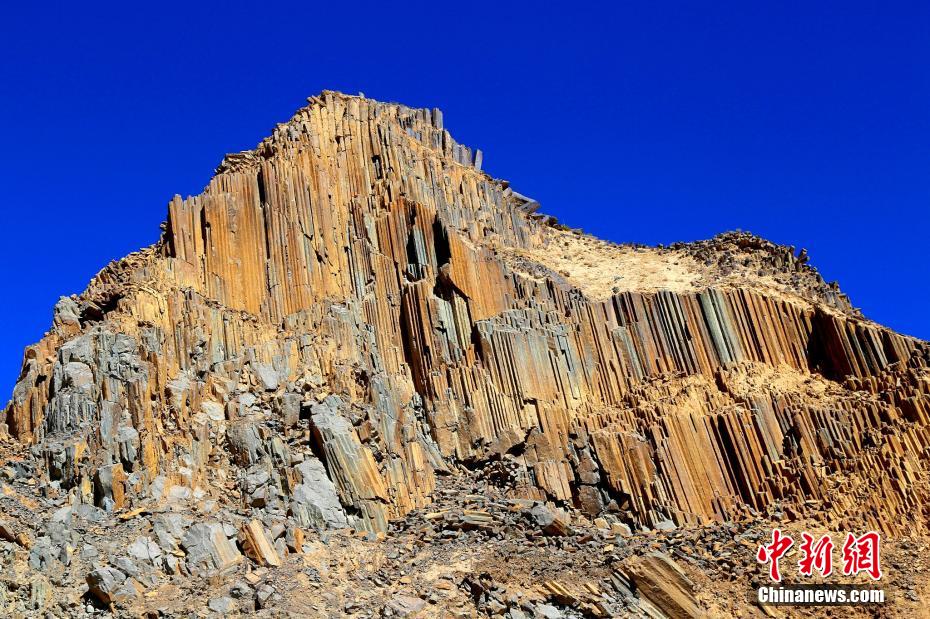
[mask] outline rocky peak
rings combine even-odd
[[[453,537],[476,531],[495,536],[529,527],[545,537],[583,539],[598,518],[612,540],[625,532],[695,530],[766,518],[791,521],[815,514],[826,523],[859,524],[891,534],[927,531],[926,456],[930,434],[927,345],[862,319],[835,286],[826,285],[802,254],[741,232],[663,248],[610,244],[559,225],[532,200],[481,171],[481,152],[454,142],[438,110],[419,110],[326,91],[252,150],[226,157],[201,195],[171,200],[161,242],[103,268],[84,293],[57,303],[51,332],[25,352],[22,374],[2,418],[3,449],[18,467],[9,474],[16,502],[51,517],[8,525],[8,544],[43,538],[35,563],[49,571],[68,564],[83,527],[82,521],[118,523],[130,555],[83,556],[90,595],[103,604],[137,603],[145,589],[164,592],[178,574],[203,579],[244,570],[287,570],[310,538],[349,528],[377,541],[410,518],[426,518],[436,501],[465,501],[466,492],[444,493],[450,483],[479,490],[522,518],[462,513],[448,518]],[[626,570],[674,612],[698,612],[690,581],[665,557],[651,557]],[[599,608],[587,595],[569,595],[556,588],[536,605]],[[290,603],[272,585],[251,584],[257,607]],[[480,577],[461,584],[485,604],[494,598]],[[381,602],[400,613],[420,603],[402,599]],[[619,592],[629,581],[591,572]],[[212,610],[239,603],[224,597],[209,602]]]

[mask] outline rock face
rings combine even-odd
[[[788,499],[799,505],[827,498],[833,476],[842,474],[851,501],[829,500],[831,512],[844,516],[851,509],[885,531],[909,525],[920,510],[913,484],[924,476],[928,415],[925,345],[854,317],[844,306],[815,295],[734,286],[681,292],[620,291],[605,299],[593,298],[538,260],[534,274],[507,259],[519,252],[543,255],[561,240],[533,210],[537,205],[480,171],[480,154],[454,142],[437,113],[324,92],[253,151],[227,157],[202,195],[171,201],[165,235],[159,244],[106,267],[80,297],[58,303],[53,332],[26,352],[22,377],[4,417],[10,435],[41,450],[49,479],[74,492],[76,501],[117,509],[132,505],[161,477],[188,488],[208,487],[216,467],[226,459],[243,468],[267,465],[274,499],[289,505],[299,476],[285,443],[290,434],[307,432],[356,527],[383,531],[388,520],[429,502],[436,472],[451,462],[475,462],[517,453],[521,491],[591,511],[620,510],[640,525],[700,523]],[[844,382],[849,396],[824,403],[769,384],[743,394],[729,385],[760,364]],[[776,265],[795,272],[804,265],[789,252]]]
[[[831,522],[887,532],[926,531],[930,517],[926,482],[930,441],[930,348],[861,318],[835,286],[825,284],[801,255],[744,233],[662,248],[611,245],[570,230],[537,211],[539,205],[481,171],[481,153],[454,142],[439,113],[325,91],[252,151],[227,156],[201,195],[171,201],[161,241],[102,269],[83,294],[58,302],[49,334],[26,351],[21,377],[1,418],[9,441],[35,461],[35,476],[76,504],[117,512],[175,501],[215,500],[244,514],[260,511],[300,527],[385,532],[390,522],[433,502],[438,475],[498,466],[509,494],[595,515],[608,514],[635,530],[705,525],[773,511],[789,519],[813,513]],[[205,521],[171,532],[195,570],[222,570],[240,561],[233,530]],[[242,530],[250,554],[273,566],[281,549],[257,521]],[[109,601],[120,583],[104,568],[94,574],[93,590]]]

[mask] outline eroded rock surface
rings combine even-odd
[[[612,539],[757,521],[798,522],[811,517],[840,529],[876,529],[893,538],[927,535],[930,438],[930,347],[868,321],[808,264],[807,256],[743,233],[662,248],[613,245],[568,229],[538,211],[538,204],[480,170],[481,153],[454,142],[439,113],[325,91],[252,151],[227,156],[202,195],[172,199],[160,242],[103,268],[83,294],[59,300],[48,335],[26,350],[21,377],[2,416],[8,512],[0,525],[0,544],[29,553],[33,571],[100,604],[137,608],[147,591],[166,592],[181,578],[235,579],[242,570],[287,570],[292,561],[308,561],[309,537],[350,528],[377,543],[408,515],[429,512],[445,479],[463,476],[526,507],[525,524],[548,538],[578,539],[594,518],[609,522]],[[469,612],[526,614],[639,612],[634,607],[556,591],[526,604],[489,597],[478,578],[457,582]],[[703,607],[674,582],[655,583],[654,575],[682,570],[655,556],[630,572],[657,612],[686,617]],[[287,602],[287,593],[259,580],[203,599],[199,611],[269,610]],[[393,615],[429,613],[439,607],[396,590],[378,606]],[[87,543],[113,522],[132,524],[124,548]],[[465,510],[450,527],[455,536],[487,530],[490,517]],[[60,576],[72,560],[86,567],[86,593]],[[0,604],[23,613],[37,598],[6,594]],[[597,588],[622,586],[609,562]]]

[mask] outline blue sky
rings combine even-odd
[[[312,95],[326,88],[445,110],[445,122],[459,141],[485,150],[485,169],[538,200],[563,222],[617,242],[665,243],[704,238],[729,229],[747,229],[781,243],[806,247],[827,281],[836,279],[867,316],[908,334],[930,338],[927,244],[930,196],[930,2],[614,3],[609,6],[472,3],[320,3],[157,3],[127,11],[127,3],[61,4],[15,3],[5,8],[0,28],[0,132],[6,145],[0,156],[5,237],[0,256],[6,301],[0,308],[0,399],[5,399],[18,375],[24,346],[37,340],[50,325],[52,306],[59,295],[79,292],[105,263],[155,241],[171,195],[199,193],[224,153],[252,147]]]

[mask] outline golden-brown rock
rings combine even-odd
[[[930,387],[927,345],[864,320],[795,253],[744,234],[663,249],[614,246],[565,230],[536,212],[538,205],[480,170],[478,153],[454,141],[436,113],[325,91],[252,151],[228,156],[201,195],[171,200],[163,237],[157,244],[105,267],[80,296],[60,300],[50,334],[26,351],[21,378],[2,418],[12,438],[42,454],[42,476],[71,495],[71,501],[119,510],[152,496],[160,500],[203,491],[254,509],[275,509],[308,524],[384,531],[389,521],[432,501],[438,472],[506,457],[514,464],[513,493],[591,512],[612,512],[629,524],[649,528],[707,523],[778,508],[787,517],[813,510],[844,524],[858,523],[887,532],[927,528],[927,453],[930,446]],[[325,469],[327,483],[302,484],[293,441],[308,443]]]

